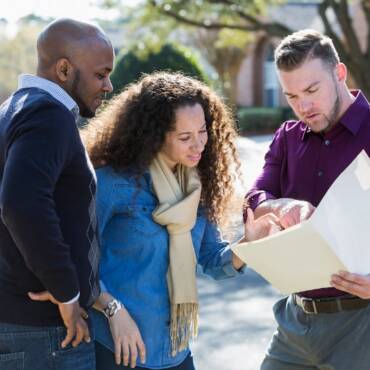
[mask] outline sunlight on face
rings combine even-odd
[[[341,65],[331,70],[318,58],[306,61],[299,67],[291,71],[278,71],[279,77],[284,93],[286,96],[289,104],[299,119],[305,123],[315,132],[326,132],[330,130],[338,120],[341,109],[341,101],[339,92],[342,87],[343,81],[339,77]]]
[[[193,167],[197,166],[200,160],[208,138],[206,127],[205,115],[203,109],[200,104],[197,103],[193,105],[188,105],[181,107],[176,110],[176,115],[175,130],[168,132],[165,139],[164,143],[160,152],[171,169],[174,170],[177,164],[181,164],[187,167]]]
[[[101,104],[106,94],[111,92],[113,88],[110,79],[110,74],[113,68],[114,60],[114,50],[110,45],[102,42],[96,42],[93,50],[86,52],[87,51],[82,52],[76,56],[76,61],[74,61],[79,68],[76,68],[74,79],[70,93],[75,100],[79,107],[81,116],[83,117],[90,118],[94,116],[97,109]]]

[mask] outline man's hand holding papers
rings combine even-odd
[[[262,275],[283,293],[292,293],[328,287],[331,283],[335,288],[362,298],[370,298],[370,249],[368,245],[370,238],[370,228],[368,228],[370,191],[370,159],[366,152],[361,152],[348,166],[332,184],[320,202],[316,210],[310,203],[285,198],[279,199],[270,199],[263,202],[255,210],[255,217],[273,212],[279,219],[280,224],[289,228],[277,234],[259,240],[233,246],[233,251],[246,263]]]
[[[348,271],[341,271],[337,274],[333,274],[331,280],[331,285],[335,288],[359,297],[363,299],[370,299],[370,275],[365,275],[347,272]]]

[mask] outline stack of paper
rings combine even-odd
[[[370,273],[370,159],[363,150],[357,157],[342,173],[331,186],[309,220],[271,236],[260,240],[236,245],[232,249],[244,262],[268,280],[271,284],[284,293],[291,293],[330,286],[330,276],[340,270],[364,274]]]

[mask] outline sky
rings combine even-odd
[[[0,0],[1,8],[0,17],[2,17],[13,23],[20,18],[31,13],[44,17],[69,17],[87,21],[95,17],[108,18],[112,17],[112,12],[104,11],[93,5],[97,3],[97,0]],[[126,6],[135,5],[140,0],[124,0],[122,1]]]
[[[5,31],[8,37],[13,37],[17,31],[17,27],[16,23],[18,19],[31,13],[32,13],[45,18],[51,17],[55,18],[60,17],[68,17],[84,21],[89,21],[95,18],[108,19],[114,18],[117,14],[117,12],[113,10],[104,10],[95,5],[100,1],[98,0],[0,0],[1,11],[0,14],[0,18],[5,18],[8,22]],[[140,0],[121,0],[124,5],[129,6],[136,5]]]

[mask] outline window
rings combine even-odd
[[[268,45],[266,52],[263,67],[263,102],[264,106],[271,107],[279,107],[279,83],[275,68],[274,61],[274,49],[272,45]]]

